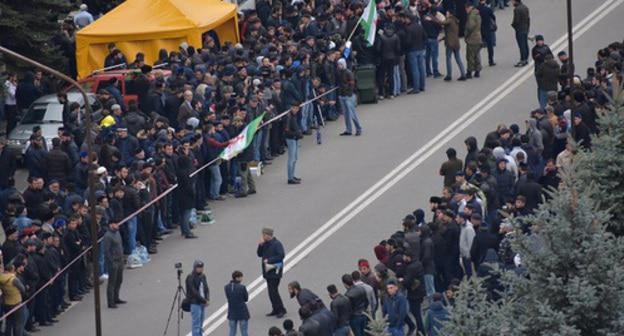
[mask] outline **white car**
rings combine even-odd
[[[56,93],[43,96],[33,102],[16,127],[10,133],[7,140],[8,148],[15,150],[19,157],[26,152],[30,137],[35,126],[40,127],[48,149],[52,148],[51,143],[52,139],[58,136],[58,128],[63,126],[63,105],[59,103]],[[93,113],[101,112],[102,107],[96,96],[92,93],[88,93],[88,102]],[[69,103],[74,102],[78,102],[81,106],[81,108],[84,112],[84,103],[83,96],[78,92],[69,91],[67,95]]]

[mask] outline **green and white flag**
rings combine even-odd
[[[369,46],[373,46],[377,29],[376,25],[378,16],[376,6],[375,0],[370,0],[367,6],[364,10],[360,22],[364,31],[364,36]]]
[[[255,134],[264,116],[264,112],[263,114],[259,116],[250,122],[242,131],[239,135],[234,138],[230,140],[230,144],[223,150],[219,156],[221,159],[229,161],[230,160],[238,155],[248,147],[252,142]]]

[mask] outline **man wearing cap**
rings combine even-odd
[[[531,53],[532,58],[535,63],[535,70],[537,71],[539,65],[545,62],[547,54],[553,56],[552,52],[547,44],[545,44],[544,35],[535,35],[535,46],[532,48]]]
[[[275,316],[281,319],[286,313],[278,288],[283,272],[283,261],[285,256],[285,252],[282,243],[274,237],[274,232],[272,228],[266,227],[262,229],[262,236],[257,249],[257,256],[261,258],[261,264],[263,276],[267,283],[269,296],[272,306],[272,311],[266,316]]]
[[[204,273],[204,264],[201,260],[196,260],[193,265],[193,270],[187,277],[185,281],[186,291],[186,299],[189,300],[191,307],[192,336],[203,336],[202,328],[202,324],[204,320],[205,307],[209,304],[209,288],[207,284],[206,276]]]
[[[121,162],[130,167],[134,159],[134,155],[139,147],[141,146],[135,136],[129,134],[126,125],[120,125],[117,129],[117,138],[115,143],[121,155]]]

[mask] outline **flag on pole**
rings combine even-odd
[[[401,2],[404,9],[408,9],[409,7],[409,2],[411,1],[407,0],[402,0]]]
[[[377,15],[376,4],[375,0],[370,0],[367,6],[364,10],[360,22],[365,32],[364,36],[369,46],[371,46],[374,44],[376,32]]]
[[[252,142],[255,134],[264,116],[264,112],[263,114],[259,116],[253,120],[243,129],[241,133],[234,138],[230,140],[230,144],[223,150],[219,156],[222,159],[228,161],[235,157],[247,148]]]

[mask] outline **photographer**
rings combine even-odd
[[[191,308],[192,336],[202,336],[202,325],[204,318],[205,308],[209,302],[209,290],[206,277],[204,273],[204,264],[202,261],[196,260],[193,265],[193,271],[187,277],[185,281],[186,287],[186,299],[190,302]]]

